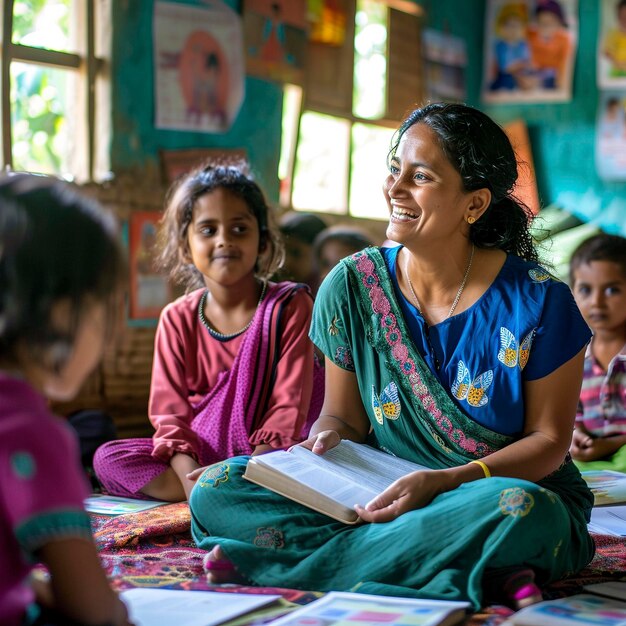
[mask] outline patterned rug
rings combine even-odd
[[[115,589],[120,590],[135,587],[159,587],[163,588],[281,595],[286,602],[285,612],[292,606],[304,605],[322,595],[318,592],[266,587],[249,587],[237,585],[211,585],[206,582],[202,562],[206,552],[195,547],[190,535],[190,515],[187,503],[177,503],[159,507],[135,514],[112,517],[92,514],[92,526],[103,565]],[[594,535],[597,548],[595,557],[588,567],[577,575],[551,585],[543,591],[546,599],[568,596],[581,591],[582,585],[611,580],[626,580],[626,539],[601,535]],[[513,611],[501,606],[490,606],[467,619],[466,626],[499,626]],[[268,618],[262,612],[239,622],[237,626],[262,624],[277,618],[276,613]]]

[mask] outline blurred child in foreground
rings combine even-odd
[[[79,463],[78,444],[68,425],[49,412],[47,399],[64,401],[73,398],[99,361],[118,306],[125,266],[115,223],[99,207],[72,192],[66,185],[37,176],[17,175],[0,179],[0,621],[4,626],[45,625],[128,625],[126,607],[110,588],[92,539],[89,517],[81,505],[88,494],[87,483]],[[34,564],[40,561],[47,566],[50,579],[32,578]]]

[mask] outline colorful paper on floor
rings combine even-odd
[[[593,532],[615,536],[626,536],[626,506],[613,506],[593,508],[591,514],[591,519],[588,525],[589,530]]]
[[[261,595],[161,589],[143,589],[137,588],[124,591],[119,595],[128,607],[130,619],[136,626],[170,626],[174,624],[183,624],[187,626],[215,626],[243,614],[280,599],[280,595]]]
[[[459,624],[465,617],[469,603],[379,596],[354,593],[331,592],[320,599],[273,622],[271,626],[370,626],[377,623],[386,626],[431,626]]]
[[[112,496],[100,494],[93,494],[84,500],[84,505],[87,512],[112,516],[139,512],[168,504],[168,502],[153,500],[144,500]]]
[[[588,470],[580,473],[593,493],[595,499],[594,506],[602,506],[626,503],[626,474],[620,472],[609,470]]]

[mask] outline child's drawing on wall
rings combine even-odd
[[[247,72],[250,74],[283,82],[302,83],[305,50],[307,43],[306,30],[307,26],[306,15],[307,5],[306,0],[245,0],[243,14]]]
[[[528,40],[531,52],[532,65],[538,89],[559,90],[564,90],[568,88],[568,82],[572,79],[568,74],[568,68],[571,64],[572,56],[572,46],[568,23],[562,4],[557,0],[540,0],[536,5],[534,12],[534,22],[530,25],[528,33]]]
[[[600,22],[600,32],[598,38],[598,66],[597,71],[599,87],[626,87],[626,0],[602,0]]]
[[[602,180],[621,181],[626,180],[626,92],[611,90],[600,92],[598,107],[595,148],[596,158],[596,167],[598,175]]]
[[[179,65],[179,79],[186,105],[186,118],[191,123],[200,126],[205,122],[218,128],[224,128],[226,119],[225,107],[228,90],[228,69],[219,43],[209,33],[198,31],[190,34],[181,54],[181,61]]]
[[[573,68],[577,38],[577,0],[488,0],[486,30],[485,75],[483,99],[488,102],[549,102],[570,100]]]
[[[210,133],[222,133],[228,130],[238,114],[245,92],[245,73],[243,51],[242,25],[240,16],[224,2],[211,2],[201,7],[188,6],[155,0],[154,10],[155,112],[155,126],[161,128]]]
[[[530,74],[530,51],[526,37],[528,19],[527,6],[522,2],[511,2],[503,5],[499,10],[495,25],[497,37],[494,42],[493,54],[494,58],[494,76],[489,88],[495,90],[505,89],[509,90],[526,88]]]

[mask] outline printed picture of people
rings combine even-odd
[[[626,0],[601,0],[600,29],[598,40],[598,64],[597,69],[598,85],[603,88],[626,88]]]
[[[483,89],[483,101],[488,102],[563,102],[571,99],[573,67],[578,39],[577,0],[488,0],[486,17],[485,58]]]
[[[621,181],[626,180],[626,92],[613,90],[600,92],[600,98],[598,108],[595,149],[596,155],[596,167],[598,175],[601,179],[609,181]]]
[[[249,74],[276,81],[298,84],[302,84],[307,41],[306,0],[245,0],[243,14],[244,36],[246,51],[246,69]]]

